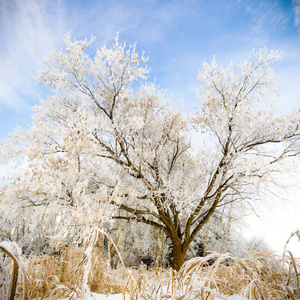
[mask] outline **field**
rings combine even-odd
[[[299,299],[300,295],[299,274],[300,261],[289,251],[279,256],[270,252],[252,253],[246,258],[242,259],[235,257],[228,253],[222,254],[213,252],[205,257],[194,258],[186,262],[177,274],[173,269],[158,269],[147,270],[144,266],[134,269],[125,267],[120,256],[120,266],[114,270],[110,266],[109,256],[103,256],[103,245],[96,243],[91,237],[85,247],[72,247],[66,246],[61,248],[59,255],[53,256],[45,255],[23,258],[16,244],[5,242],[0,243],[0,248],[4,254],[0,271],[0,293],[1,299],[94,299],[98,300],[106,299],[110,300],[167,299],[181,300],[186,299],[205,299],[209,300],[230,299]],[[290,238],[294,236],[299,237],[299,232],[295,232]],[[12,290],[16,283],[15,295]]]

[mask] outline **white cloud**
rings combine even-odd
[[[48,57],[50,52],[55,49],[63,48],[63,36],[67,31],[72,30],[72,34],[80,39],[94,35],[98,38],[97,44],[110,43],[118,31],[121,39],[126,39],[128,35],[134,38],[131,42],[137,41],[146,45],[164,41],[164,38],[177,16],[184,12],[184,4],[173,4],[153,5],[146,3],[147,9],[142,5],[133,5],[129,2],[104,2],[78,3],[68,7],[64,1],[56,0],[1,0],[0,5],[0,42],[3,46],[0,50],[0,67],[2,71],[0,75],[0,110],[2,105],[17,109],[25,105],[32,105],[37,99],[37,89],[36,80],[32,78],[37,74],[37,69],[43,69],[43,58]]]
[[[118,31],[121,38],[123,34],[134,38],[135,42],[151,44],[157,42],[163,42],[166,35],[171,27],[175,24],[178,17],[183,14],[187,14],[187,9],[184,1],[180,2],[164,3],[158,3],[147,1],[143,2],[121,1],[112,1],[106,2],[101,1],[97,2],[93,2],[93,5],[85,5],[82,9],[72,10],[70,17],[70,23],[79,38],[84,36],[94,34],[98,38],[105,41],[111,41]]]
[[[0,66],[1,70],[0,77],[0,105],[7,105],[17,109],[25,103],[23,98],[32,96],[36,87],[36,81],[32,78],[36,74],[36,70],[42,66],[43,58],[49,55],[49,52],[54,49],[58,42],[62,40],[62,34],[60,31],[62,18],[58,3],[55,3],[58,8],[56,8],[47,1],[23,0],[3,0],[0,5],[1,30],[0,41],[3,46],[0,51]]]
[[[293,0],[293,5],[294,19],[295,17],[294,22],[295,26],[300,26],[300,0]]]
[[[245,7],[246,10],[250,15],[252,19],[252,26],[249,36],[252,42],[253,46],[264,44],[265,45],[273,40],[270,37],[271,27],[274,31],[277,28],[284,28],[288,25],[289,19],[289,15],[285,13],[282,9],[279,0],[264,0],[260,1],[246,0],[240,4]]]
[[[246,5],[246,10],[252,15],[253,19],[257,24],[262,26],[266,24],[267,23],[274,26],[280,25],[283,26],[287,24],[288,22],[288,17],[282,10],[280,6],[280,2],[276,1],[278,0],[272,1],[268,0],[258,1],[253,1],[252,0],[244,2]]]

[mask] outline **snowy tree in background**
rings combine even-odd
[[[11,213],[6,207],[13,206],[27,208],[32,207],[32,221],[52,224],[67,236],[76,236],[80,227],[98,226],[112,219],[135,221],[149,225],[164,233],[171,240],[174,267],[177,271],[183,263],[189,247],[213,215],[231,203],[254,200],[257,191],[264,189],[272,183],[277,184],[281,179],[279,175],[290,160],[299,155],[299,109],[288,115],[276,115],[266,99],[274,93],[274,75],[269,65],[280,58],[280,53],[262,50],[237,67],[238,73],[232,64],[226,69],[217,65],[214,59],[211,64],[203,63],[203,69],[198,78],[202,85],[198,95],[200,106],[191,118],[185,119],[180,110],[175,108],[165,94],[154,85],[146,82],[148,70],[143,65],[148,59],[138,55],[134,46],[127,47],[116,39],[111,48],[103,47],[91,59],[86,50],[91,43],[86,40],[72,42],[68,34],[65,52],[54,52],[46,62],[46,69],[38,75],[40,84],[52,86],[53,96],[36,107],[33,125],[27,130],[18,129],[2,144],[1,151],[3,160],[23,159],[28,162],[23,171],[10,179],[10,184],[3,185],[1,212]],[[190,142],[191,128],[210,136],[208,141],[200,140],[196,149],[192,149]],[[34,211],[41,216],[36,219]],[[38,213],[42,207],[43,214]]]

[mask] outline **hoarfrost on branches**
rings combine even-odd
[[[8,141],[2,143],[1,152],[5,152],[5,159],[25,158],[28,163],[25,169],[2,188],[2,202],[33,212],[31,227],[41,221],[52,226],[44,226],[44,236],[53,234],[57,229],[61,230],[59,237],[71,235],[80,237],[88,229],[115,220],[132,220],[149,225],[162,232],[171,240],[175,270],[183,264],[189,246],[215,213],[228,210],[228,203],[245,202],[255,198],[256,191],[263,189],[271,183],[278,184],[278,173],[283,171],[283,164],[299,156],[299,109],[288,115],[280,116],[276,114],[267,100],[269,95],[274,94],[274,74],[269,65],[280,58],[280,53],[261,50],[236,68],[231,63],[227,68],[217,65],[215,58],[211,64],[204,63],[198,78],[202,83],[198,95],[200,106],[191,117],[184,118],[181,110],[175,108],[166,93],[147,81],[148,68],[143,65],[147,60],[143,55],[139,56],[134,45],[119,44],[118,36],[111,48],[101,47],[92,59],[85,51],[93,40],[73,41],[68,33],[65,40],[67,49],[63,52],[53,52],[50,58],[45,61],[46,69],[39,74],[39,83],[51,86],[54,95],[35,108],[34,123],[29,130],[17,129]],[[211,138],[208,144],[198,143],[199,152],[192,149],[189,136],[192,128],[209,133]]]

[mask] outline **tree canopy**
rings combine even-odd
[[[270,65],[280,58],[280,52],[261,50],[237,66],[230,64],[227,68],[217,65],[215,58],[211,64],[204,62],[203,69],[199,74],[198,107],[187,117],[167,98],[166,93],[147,81],[148,68],[144,65],[148,58],[138,54],[134,45],[121,44],[117,37],[113,46],[100,48],[92,59],[86,52],[92,40],[72,41],[69,34],[65,39],[66,47],[65,52],[53,52],[50,58],[45,61],[45,70],[39,73],[39,84],[51,86],[53,95],[36,107],[32,126],[28,129],[17,128],[10,138],[1,145],[2,160],[25,160],[24,168],[2,186],[1,201],[2,210],[7,205],[31,209],[37,214],[43,210],[43,221],[48,220],[62,228],[74,228],[77,224],[93,226],[109,219],[129,220],[147,224],[164,232],[170,238],[173,248],[174,268],[178,270],[183,263],[188,247],[211,217],[229,203],[251,200],[255,192],[280,179],[277,174],[282,171],[286,162],[299,155],[300,115],[299,109],[286,116],[273,111],[269,96],[275,94],[274,75]],[[209,136],[208,141],[200,140],[192,147],[190,138],[194,130]]]

